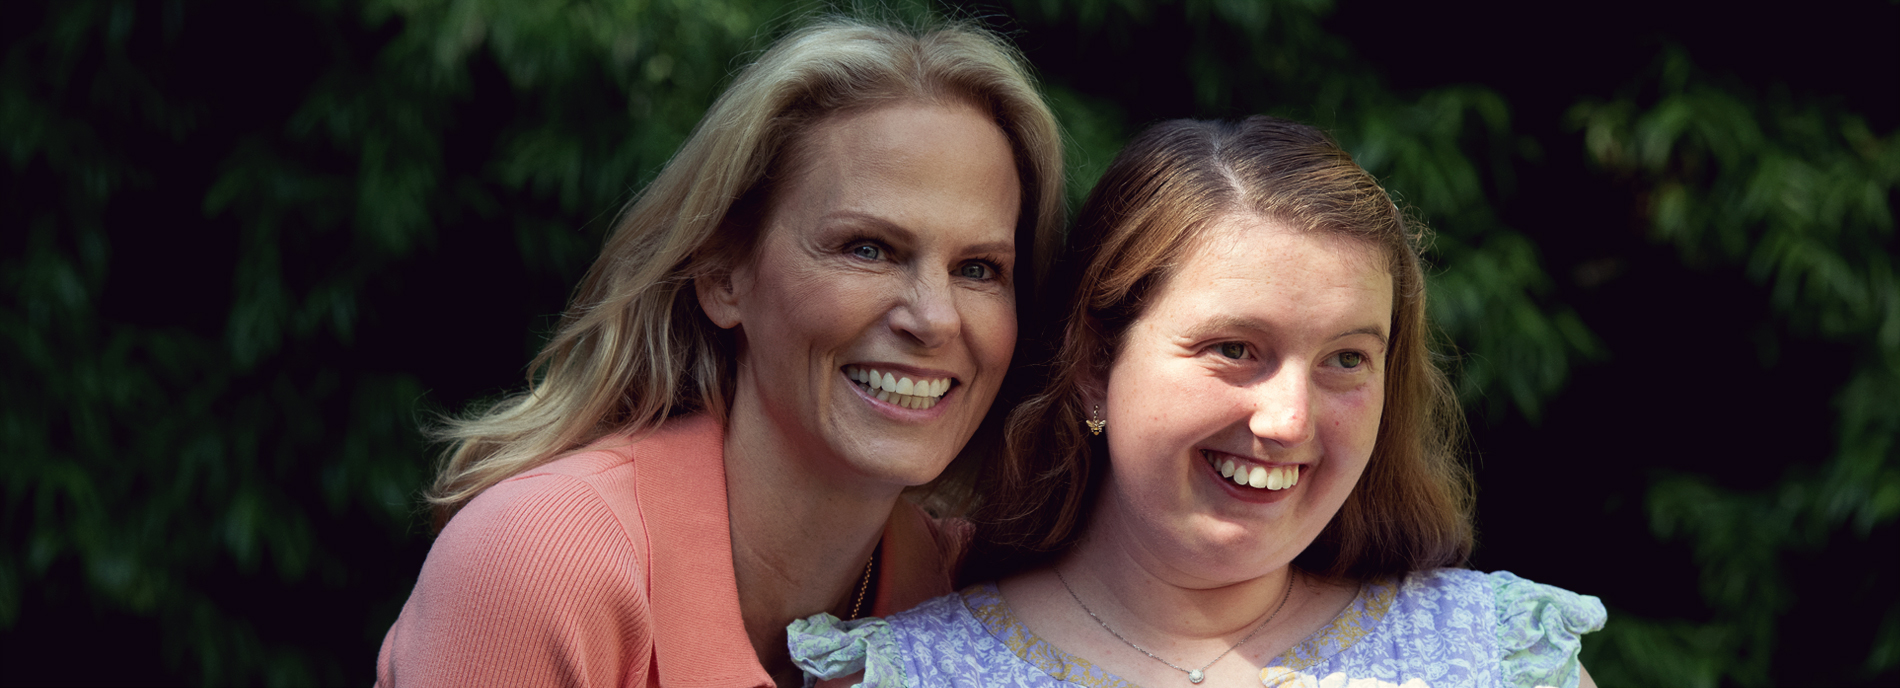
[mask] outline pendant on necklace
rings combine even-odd
[[[1188,672],[1188,680],[1194,684],[1199,684],[1203,681],[1204,676],[1201,670],[1193,670]]]

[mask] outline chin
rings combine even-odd
[[[920,458],[916,446],[888,445],[883,449],[856,454],[849,462],[858,473],[877,481],[910,487],[926,484],[936,479],[948,466],[955,457],[954,453],[942,454],[938,451],[932,451],[933,458]]]

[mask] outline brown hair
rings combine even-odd
[[[757,213],[775,176],[783,176],[801,134],[828,116],[905,101],[969,103],[992,117],[1011,143],[1022,188],[1015,242],[1032,256],[1014,274],[1021,323],[1038,275],[1059,241],[1063,212],[1061,142],[1055,121],[1018,54],[998,37],[973,25],[957,23],[922,31],[869,24],[833,18],[794,32],[777,42],[737,75],[672,159],[623,212],[550,341],[529,366],[529,390],[445,424],[431,433],[451,445],[428,496],[440,526],[474,496],[500,481],[611,433],[646,431],[674,415],[703,411],[723,419],[733,384],[735,350],[728,334],[707,320],[696,299],[693,282],[729,270],[752,251]]]
[[[1157,124],[1136,137],[1113,161],[1080,212],[1055,284],[1075,284],[1067,312],[1047,319],[1064,325],[1046,386],[1011,413],[1006,429],[1007,452],[985,486],[990,498],[978,515],[978,543],[967,578],[1000,576],[1045,561],[1069,548],[1081,535],[1099,489],[1106,444],[1085,431],[1084,384],[1105,377],[1130,326],[1143,314],[1148,296],[1165,283],[1212,225],[1229,214],[1248,213],[1284,223],[1298,230],[1350,236],[1382,252],[1395,287],[1384,410],[1370,461],[1356,488],[1316,541],[1295,560],[1304,570],[1324,576],[1365,579],[1423,568],[1461,564],[1473,547],[1470,476],[1455,454],[1464,422],[1447,379],[1434,363],[1429,340],[1420,249],[1426,230],[1406,219],[1382,188],[1322,131],[1278,118],[1255,116],[1238,123],[1179,120]]]

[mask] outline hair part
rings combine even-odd
[[[696,279],[725,279],[734,267],[750,256],[774,179],[796,164],[798,141],[812,126],[830,116],[903,102],[968,104],[991,116],[1010,142],[1023,189],[1015,239],[1032,258],[1018,263],[1015,278],[1020,321],[1035,291],[1035,278],[1055,251],[1063,218],[1061,141],[1055,121],[1014,48],[986,30],[962,22],[915,30],[833,17],[782,37],[737,75],[655,179],[627,205],[547,345],[528,366],[529,389],[430,429],[432,438],[450,443],[437,477],[425,494],[439,527],[472,498],[500,481],[613,433],[642,433],[677,415],[703,412],[724,419],[734,385],[737,352],[731,335],[704,316],[694,291]]]
[[[1236,123],[1177,120],[1158,124],[1139,135],[1115,158],[1082,207],[1056,280],[1076,288],[1067,310],[1046,318],[1063,325],[1044,391],[1027,399],[1007,420],[1005,457],[985,482],[990,498],[979,513],[976,564],[966,577],[997,577],[1051,560],[1080,539],[1099,493],[1107,457],[1105,440],[1087,434],[1086,389],[1105,378],[1131,326],[1143,315],[1150,299],[1221,220],[1238,213],[1273,220],[1301,232],[1351,237],[1377,250],[1393,280],[1393,308],[1383,410],[1368,467],[1340,510],[1295,563],[1317,575],[1362,580],[1424,568],[1462,564],[1474,546],[1470,475],[1458,457],[1464,421],[1451,387],[1430,350],[1421,249],[1428,236],[1423,225],[1409,221],[1380,186],[1322,131],[1286,120],[1258,116]]]

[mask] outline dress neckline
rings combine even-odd
[[[993,581],[968,587],[960,593],[964,605],[991,636],[1022,660],[1055,679],[1093,688],[1142,688],[1136,684],[1097,666],[1091,661],[1068,653],[1034,634],[1016,617]],[[1373,633],[1392,606],[1400,585],[1397,579],[1385,579],[1362,584],[1352,601],[1325,626],[1264,665],[1301,670],[1323,663]]]

